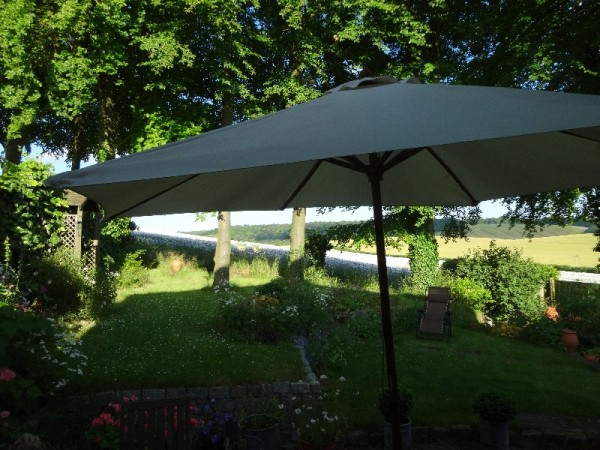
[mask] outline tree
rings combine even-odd
[[[305,241],[306,209],[304,208],[293,208],[290,238],[290,249],[288,259],[288,281],[292,282],[303,280],[304,274],[304,269],[305,253],[304,255]]]

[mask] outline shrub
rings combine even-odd
[[[30,159],[16,165],[4,160],[0,180],[0,243],[8,238],[16,260],[34,257],[40,257],[46,251],[59,245],[61,241],[61,234],[64,229],[64,212],[67,207],[63,192],[47,188],[44,184],[45,179],[50,175],[52,166]]]
[[[465,305],[475,311],[484,310],[492,301],[492,297],[490,291],[471,279],[458,277],[452,277],[447,280],[446,284],[451,290],[451,300],[454,304]]]
[[[325,263],[326,253],[333,248],[327,233],[312,229],[308,229],[306,232],[305,253],[306,263],[306,267],[309,267],[313,266],[319,268],[325,268]]]
[[[37,316],[30,312],[24,312],[0,302],[0,362],[0,401],[1,409],[8,412],[9,426],[8,434],[12,444],[15,437],[10,432],[34,431],[27,428],[38,422],[42,427],[46,423],[42,418],[55,411],[47,411],[51,397],[59,392],[75,376],[82,375],[85,364],[85,357],[78,351],[79,342],[60,325],[53,320]]]
[[[505,422],[511,419],[514,415],[516,411],[516,406],[513,400],[504,392],[496,390],[483,391],[477,395],[473,404],[474,411],[482,418],[490,421],[499,422]]]
[[[88,271],[86,275],[90,278],[86,281],[80,260],[67,249],[63,248],[32,262],[30,272],[34,278],[31,280],[37,284],[37,291],[41,296],[45,310],[51,314],[59,316],[71,313],[76,313],[82,306],[82,300],[84,291],[88,282],[93,282],[92,272]]]
[[[465,258],[460,259],[457,265],[457,276],[470,279],[491,292],[492,301],[486,305],[486,313],[497,320],[522,320],[531,321],[537,319],[542,313],[546,306],[544,300],[539,294],[540,290],[551,276],[556,276],[556,271],[550,267],[535,263],[530,259],[523,258],[520,251],[498,246],[491,240],[489,249],[484,250],[478,249]]]
[[[356,342],[349,330],[345,327],[337,327],[327,334],[313,336],[310,340],[307,348],[309,358],[315,367],[323,371],[330,370],[338,370],[348,366],[348,361],[354,353]]]
[[[564,324],[559,321],[555,321],[543,316],[539,320],[531,323],[524,328],[522,336],[527,340],[537,345],[550,346],[555,347],[561,344],[560,338],[561,334],[561,329],[564,328]]]
[[[143,265],[143,256],[145,251],[140,249],[126,255],[124,261],[118,280],[118,285],[123,288],[144,286],[148,281],[149,275],[147,270]]]
[[[557,285],[557,309],[561,319],[567,327],[574,329],[577,333],[583,345],[597,346],[600,345],[600,286],[581,283],[575,283],[559,282]]]
[[[241,338],[259,342],[273,342],[279,339],[282,335],[286,334],[286,330],[283,324],[283,317],[281,313],[280,300],[275,297],[264,295],[255,295],[247,297],[228,289],[222,289],[219,295],[220,297],[217,304],[217,313],[221,328],[225,331],[234,332]]]
[[[382,335],[381,319],[379,315],[371,311],[358,311],[350,318],[347,324],[350,332],[354,337],[361,339],[368,339],[377,338]]]

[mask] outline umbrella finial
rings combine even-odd
[[[359,77],[359,79],[372,76],[372,72],[367,66],[363,66],[363,68],[359,73],[358,79]]]

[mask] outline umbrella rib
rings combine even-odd
[[[445,170],[449,174],[464,193],[469,197],[471,201],[473,206],[477,205],[479,203],[455,173],[438,154],[434,151],[432,147],[426,147],[427,150]]]
[[[324,161],[344,168],[362,173],[368,173],[368,166],[361,161],[355,156],[348,156],[346,157],[342,157],[339,159],[334,158],[330,158],[324,159]]]
[[[103,219],[105,221],[124,214],[139,206],[152,200],[165,193],[170,191],[191,180],[199,176],[201,174],[196,174],[186,178],[178,183],[175,184],[161,191],[156,193],[149,197],[135,204],[130,206],[127,208],[117,212],[108,216]]]
[[[572,131],[564,130],[563,131],[559,131],[559,133],[565,134],[571,136],[582,139],[590,141],[597,143],[600,142],[596,139],[594,139],[589,137],[583,136]]]
[[[298,194],[304,187],[312,177],[322,162],[322,160],[318,160],[304,178],[301,182],[287,199],[282,206],[281,209],[286,209]]]
[[[423,150],[423,148],[412,148],[410,149],[406,149],[401,151],[394,157],[389,161],[384,164],[383,169],[383,173],[401,163],[414,156]]]

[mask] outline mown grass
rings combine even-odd
[[[209,289],[210,278],[205,270],[186,268],[175,275],[160,267],[149,272],[151,281],[146,287],[122,290],[116,303],[95,324],[82,328],[83,350],[89,357],[88,373],[76,386],[77,391],[96,392],[114,389],[252,384],[284,380],[295,381],[305,377],[297,349],[288,341],[272,344],[242,342],[225,337],[215,330],[214,296]],[[395,337],[399,382],[413,391],[415,399],[414,424],[445,425],[460,423],[475,424],[476,419],[470,405],[478,391],[490,388],[503,389],[516,399],[520,411],[598,417],[600,413],[600,372],[580,363],[560,349],[536,346],[521,340],[494,336],[477,329],[459,326],[473,323],[466,312],[456,308],[452,339],[442,342],[417,339],[414,334],[414,322],[411,315]],[[326,373],[334,387],[342,387],[342,403],[340,413],[347,417],[349,426],[369,430],[379,430],[382,422],[376,403],[384,379],[381,338],[356,339],[346,349],[346,364],[316,371]],[[341,285],[340,281],[332,280],[339,297],[331,301],[359,307],[375,307],[372,289]],[[272,278],[255,275],[241,276],[237,274],[231,279],[238,289],[249,295]],[[399,296],[394,291],[393,299],[410,312],[421,303],[418,296]],[[318,285],[327,286],[326,279],[320,279]],[[346,379],[345,383],[338,382],[340,376]]]
[[[173,275],[160,268],[150,271],[151,282],[143,288],[122,290],[115,304],[95,323],[84,327],[80,332],[83,343],[82,350],[89,358],[87,376],[75,382],[75,389],[89,391],[162,387],[231,385],[303,378],[304,373],[297,350],[291,341],[270,345],[261,345],[232,341],[214,330],[214,307],[215,295],[210,291],[206,270],[184,270]],[[239,287],[255,284],[256,280],[240,278]]]
[[[600,393],[599,372],[581,364],[561,350],[535,346],[520,340],[493,336],[482,332],[455,327],[453,335],[449,341],[418,340],[412,332],[396,336],[395,342],[399,383],[413,391],[415,407],[412,421],[417,425],[437,425],[444,426],[460,423],[476,425],[478,419],[472,410],[473,399],[479,391],[495,388],[503,390],[514,398],[520,411],[581,416],[598,417],[600,413]],[[380,428],[380,419],[376,401],[381,388],[382,358],[382,348],[380,340],[368,340],[355,347],[355,354],[347,368],[335,370],[331,377],[345,376],[348,389],[344,396],[350,423],[374,430]]]

